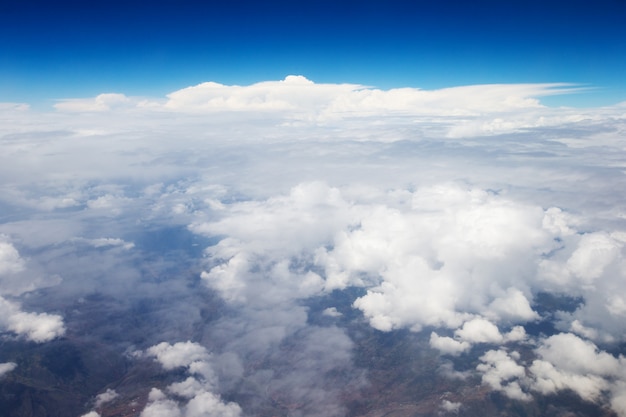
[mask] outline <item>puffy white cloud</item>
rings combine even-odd
[[[199,392],[203,390],[203,384],[199,382],[196,378],[190,376],[185,380],[181,382],[175,383],[168,386],[168,391],[176,395],[187,399],[192,398]]]
[[[341,317],[342,315],[342,313],[338,311],[335,307],[331,307],[324,309],[322,313],[323,315],[331,317]]]
[[[457,402],[453,402],[444,399],[441,404],[441,408],[444,412],[451,413],[458,413],[462,405],[461,403]]]
[[[490,343],[497,344],[503,341],[503,337],[498,328],[494,324],[487,320],[482,318],[475,318],[464,323],[463,326],[455,331],[455,336],[463,340],[473,343]]]
[[[571,333],[559,333],[541,340],[540,344],[535,350],[540,358],[534,360],[528,369],[529,377],[526,382],[529,388],[543,394],[550,394],[563,390],[572,390],[585,400],[593,402],[602,402],[607,395],[611,407],[620,416],[626,415],[624,407],[624,389],[626,385],[626,360],[621,354],[617,357],[599,349],[593,342],[581,338]]]
[[[284,120],[328,123],[357,117],[366,120],[374,116],[428,117],[446,128],[448,137],[465,137],[486,134],[497,134],[524,129],[557,125],[585,120],[594,117],[580,110],[564,109],[547,109],[539,103],[539,97],[580,91],[578,87],[562,83],[542,84],[492,84],[455,87],[436,90],[424,90],[417,88],[401,88],[383,90],[356,84],[323,84],[315,83],[299,75],[291,75],[280,81],[267,81],[244,86],[205,82],[169,93],[165,99],[152,99],[136,98],[114,93],[101,94],[93,98],[59,100],[55,106],[57,110],[65,112],[98,112],[124,110],[132,110],[136,114],[155,112],[161,115],[168,112],[199,114],[241,112],[251,115],[261,113],[266,117],[270,114]]]
[[[618,255],[620,251],[621,245],[605,233],[591,233],[584,235],[578,243],[578,247],[568,260],[567,264],[569,271],[580,279],[582,283],[588,285],[601,276],[604,270]]]
[[[237,417],[241,415],[241,409],[238,404],[231,402],[225,403],[218,394],[212,392],[218,383],[212,365],[208,362],[210,356],[207,350],[199,344],[188,341],[171,344],[164,342],[149,348],[146,352],[149,356],[154,356],[167,371],[180,367],[187,367],[187,372],[192,375],[183,381],[173,383],[166,388],[168,392],[188,401],[182,404],[175,400],[170,398],[161,390],[154,388],[150,392],[147,405],[141,413],[142,417],[178,416],[183,417],[210,417],[214,416]]]
[[[480,359],[482,363],[478,365],[476,369],[482,373],[482,381],[491,387],[495,390],[503,392],[509,398],[526,401],[531,399],[530,395],[523,391],[517,379],[525,377],[525,368],[517,363],[515,359],[519,359],[519,355],[516,351],[510,354],[503,350],[490,350],[483,355]]]
[[[102,416],[97,412],[95,411],[91,411],[87,413],[82,415],[81,417],[98,417]]]
[[[173,400],[167,398],[163,392],[153,387],[149,394],[147,406],[141,411],[140,417],[183,417],[183,414],[178,404]]]
[[[65,334],[65,326],[61,316],[45,313],[30,313],[22,311],[19,305],[0,297],[0,324],[4,329],[24,337],[29,340],[40,343],[52,340]]]
[[[592,342],[584,340],[572,334],[566,333],[560,333],[544,340],[537,351],[542,358],[552,363],[560,369],[576,373],[592,373],[600,375],[613,375],[619,371],[620,363],[616,358],[605,352],[599,351],[597,347]]]
[[[180,367],[188,367],[198,361],[205,361],[209,359],[210,355],[205,347],[190,341],[185,342],[179,342],[172,345],[166,342],[150,347],[146,352],[150,356],[154,356],[166,370],[171,370]]]
[[[119,397],[119,394],[114,390],[109,388],[104,392],[100,394],[97,395],[95,401],[95,407],[99,407],[106,403],[107,403]]]
[[[3,235],[0,235],[0,276],[10,273],[14,273],[19,272],[23,270],[25,266],[24,260],[20,257],[19,253],[11,243],[9,242],[7,237]]]
[[[223,402],[220,397],[210,392],[204,392],[197,395],[186,404],[185,417],[237,417],[241,415],[241,408],[237,404],[232,402],[226,403]]]
[[[542,227],[544,212],[539,208],[516,203],[480,190],[465,190],[453,183],[416,190],[412,195],[412,207],[401,210],[378,206],[355,206],[353,212],[359,212],[358,227],[342,231],[336,235],[331,250],[320,249],[317,259],[326,267],[328,288],[367,284],[362,281],[364,273],[381,283],[355,302],[355,307],[361,309],[375,327],[382,330],[405,326],[417,329],[425,325],[457,327],[477,313],[499,320],[526,322],[539,317],[531,308],[527,297],[528,289],[523,277],[530,277],[540,260],[539,255],[553,246],[551,233]],[[511,269],[517,270],[517,277],[508,273]]]
[[[610,386],[609,382],[605,379],[597,375],[592,375],[580,374],[564,371],[557,368],[548,361],[538,360],[534,360],[529,369],[533,376],[532,388],[537,391],[543,394],[551,394],[561,390],[570,389],[587,401],[595,401],[599,399],[603,391],[608,390]]]
[[[450,337],[444,336],[440,336],[436,333],[432,331],[430,338],[430,346],[440,351],[445,354],[458,355],[470,349],[471,345],[469,342],[456,340]]]
[[[17,364],[12,362],[9,362],[5,363],[0,363],[0,378],[6,374],[14,370],[17,366]]]
[[[488,307],[488,313],[498,318],[502,318],[525,322],[540,318],[539,316],[531,307],[529,301],[523,293],[518,288],[508,288],[505,294],[495,299]]]

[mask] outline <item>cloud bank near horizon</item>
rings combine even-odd
[[[118,93],[105,93],[92,98],[58,100],[54,107],[60,112],[102,112],[119,111],[205,114],[231,112],[248,112],[264,117],[283,119],[289,123],[319,123],[326,124],[356,118],[362,120],[391,116],[429,118],[432,123],[439,124],[447,137],[463,137],[487,134],[498,134],[536,127],[544,127],[591,118],[591,112],[562,109],[549,112],[540,102],[541,97],[585,92],[589,88],[565,83],[521,84],[490,84],[453,87],[434,90],[424,90],[417,88],[399,88],[384,90],[356,84],[317,84],[300,75],[289,75],[284,80],[261,82],[245,86],[220,84],[213,82],[206,82],[169,93],[165,99],[137,98]]]
[[[609,406],[620,415],[626,415],[626,369],[622,352],[615,351],[626,333],[625,197],[615,190],[626,189],[626,107],[577,109],[544,107],[538,98],[577,89],[565,84],[485,85],[426,91],[415,89],[379,90],[352,84],[317,84],[297,75],[281,80],[234,87],[209,82],[170,93],[163,101],[115,94],[59,101],[51,114],[11,106],[0,107],[0,208],[0,306],[3,331],[42,343],[76,330],[91,293],[115,296],[117,309],[129,308],[144,297],[156,300],[151,333],[144,335],[140,349],[168,370],[184,367],[188,378],[151,391],[145,417],[168,410],[175,415],[195,415],[211,408],[234,416],[250,413],[264,401],[288,405],[301,404],[301,415],[345,416],[342,390],[367,386],[366,372],[350,363],[355,343],[341,324],[349,310],[380,333],[406,329],[421,334],[441,356],[474,360],[461,371],[480,377],[485,386],[521,402],[569,389],[585,400]],[[325,325],[312,323],[307,301],[358,288],[349,305],[324,306]],[[206,321],[207,297],[214,295],[224,306],[225,314]],[[165,279],[154,269],[173,270],[178,262],[193,271],[193,280],[173,273]],[[171,237],[174,230],[200,240],[191,247],[177,247]],[[220,395],[236,395],[238,389],[250,394],[240,403],[222,401]],[[152,258],[175,247],[176,261]],[[46,294],[45,312],[27,313]],[[446,400],[440,408],[458,411],[464,405]],[[552,310],[541,304],[546,297],[563,302]],[[169,231],[163,239],[145,238],[162,230]],[[215,355],[230,366],[221,368],[211,361]],[[538,324],[549,324],[550,334],[536,331]],[[180,362],[181,352],[197,362]],[[578,356],[563,356],[570,347]],[[119,342],[126,349],[136,342]],[[280,354],[289,345],[291,355]]]

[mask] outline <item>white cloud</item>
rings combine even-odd
[[[0,297],[0,325],[6,330],[12,332],[29,340],[40,343],[52,340],[65,334],[65,326],[61,316],[45,313],[30,313],[22,311],[19,305]]]
[[[590,285],[601,276],[604,270],[619,254],[622,245],[617,242],[605,233],[595,233],[585,234],[578,243],[578,247],[567,262],[567,267],[572,274],[578,277],[584,285]]]
[[[171,370],[180,367],[188,367],[196,361],[205,361],[209,359],[210,355],[204,347],[196,343],[189,341],[185,342],[179,342],[173,345],[163,342],[157,345],[151,347],[145,352],[150,356],[154,356],[166,370]]]
[[[82,415],[81,417],[101,417],[99,413],[95,411],[91,411],[87,413]]]
[[[97,395],[95,401],[95,407],[99,407],[119,397],[119,394],[114,390],[109,388],[104,392],[100,394]]]
[[[592,342],[586,341],[572,334],[566,333],[561,333],[545,339],[537,349],[537,353],[545,360],[551,363],[558,368],[564,371],[580,374],[593,374],[605,376],[610,376],[620,372],[620,361],[608,353],[600,351]]]
[[[153,387],[148,398],[148,403],[141,413],[139,417],[182,417],[183,415],[178,404],[174,401],[168,398],[159,390]]]
[[[335,307],[331,307],[324,309],[322,313],[323,315],[331,317],[341,317],[342,315],[342,313],[338,311]]]
[[[106,247],[119,246],[125,249],[132,249],[135,245],[131,242],[125,242],[124,240],[117,238],[99,238],[87,240],[87,243],[97,248]]]
[[[510,354],[503,350],[490,350],[483,355],[480,359],[482,363],[478,365],[476,369],[482,373],[482,381],[495,390],[503,392],[507,397],[518,400],[527,401],[531,399],[530,395],[523,391],[517,379],[525,377],[525,368],[517,363],[514,358],[519,358],[519,354],[515,352]]]
[[[580,121],[591,117],[584,112],[570,109],[550,110],[540,104],[538,97],[581,91],[579,87],[562,83],[542,84],[492,84],[455,87],[436,90],[424,90],[417,88],[401,88],[382,90],[356,84],[319,84],[297,75],[289,75],[284,80],[261,82],[246,86],[220,84],[213,82],[205,82],[169,93],[165,100],[128,97],[122,94],[108,93],[85,99],[61,99],[54,105],[57,110],[65,112],[103,112],[132,109],[135,113],[156,112],[160,114],[167,112],[198,114],[233,112],[242,112],[250,115],[259,113],[289,120],[326,123],[358,117],[365,120],[373,116],[429,117],[443,125],[452,125],[446,130],[449,137],[465,137],[486,134],[497,134],[531,128],[550,126]]]
[[[453,402],[444,399],[441,404],[441,408],[444,412],[451,413],[458,413],[462,405],[461,403],[457,402]]]
[[[203,385],[195,378],[190,376],[185,380],[181,382],[171,384],[168,388],[168,391],[178,396],[189,399],[194,397],[197,393],[203,389]]]
[[[206,349],[199,344],[188,341],[171,344],[164,342],[149,348],[146,352],[149,356],[154,356],[166,370],[172,370],[179,367],[187,367],[187,372],[191,375],[181,382],[172,383],[167,387],[167,391],[180,398],[187,400],[184,404],[170,398],[161,390],[154,388],[150,392],[147,405],[141,413],[141,417],[223,417],[237,417],[241,415],[241,409],[238,404],[231,402],[223,402],[220,396],[212,392],[217,385],[217,378],[212,365],[209,361],[211,357]]]
[[[599,399],[603,391],[607,391],[610,385],[605,379],[597,375],[583,375],[560,370],[547,361],[535,360],[532,364],[529,369],[533,376],[533,380],[532,389],[544,394],[552,394],[558,391],[568,389],[573,391],[585,400],[593,402]]]
[[[432,331],[430,338],[430,346],[440,351],[445,354],[458,355],[470,349],[472,345],[466,341],[459,341],[447,336],[440,336],[436,333]]]
[[[17,366],[17,364],[12,362],[9,362],[5,363],[0,363],[0,378],[10,372],[14,370]]]
[[[61,100],[53,106],[58,110],[70,112],[97,112],[108,111],[130,104],[130,99],[123,94],[111,93],[104,93],[106,94],[101,94],[92,99],[67,99]]]
[[[525,322],[531,321],[539,318],[539,315],[531,307],[529,301],[523,293],[518,288],[508,288],[505,294],[495,299],[488,307],[488,312],[498,318],[502,318]]]
[[[476,318],[469,321],[465,322],[461,328],[455,331],[455,336],[463,340],[473,343],[490,343],[497,344],[502,342],[503,338],[496,325],[485,319],[481,318]]]
[[[25,266],[24,260],[20,256],[18,252],[13,245],[9,242],[7,237],[3,235],[0,235],[0,276],[10,273],[14,273],[19,272],[23,270]]]
[[[186,404],[185,417],[237,417],[241,415],[241,408],[236,404],[231,402],[227,403],[223,402],[220,397],[210,392],[204,392],[197,395]]]

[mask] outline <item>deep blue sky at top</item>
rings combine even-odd
[[[317,82],[352,82],[385,88],[406,86],[432,88],[481,83],[556,82],[580,83],[599,88],[596,92],[577,95],[571,104],[584,105],[612,104],[626,99],[626,0],[564,1],[538,0],[450,0],[430,1],[368,0],[352,1],[338,0],[266,1],[230,0],[221,2],[180,0],[0,0],[0,101],[38,102],[57,98],[90,96],[104,92],[119,92],[131,95],[159,95],[203,81],[243,84],[264,80],[280,79],[289,74],[301,74]]]

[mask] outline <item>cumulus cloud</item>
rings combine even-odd
[[[523,391],[517,379],[525,377],[525,368],[517,363],[515,359],[519,359],[519,355],[516,351],[510,354],[503,350],[491,350],[482,355],[480,359],[482,363],[477,366],[477,370],[482,373],[482,381],[495,390],[501,391],[510,398],[525,401],[530,400],[531,396]]]
[[[462,341],[456,340],[450,337],[444,336],[440,336],[436,333],[432,331],[430,338],[430,346],[440,351],[445,354],[458,355],[470,349],[472,345],[466,341]]]
[[[342,313],[338,311],[335,307],[331,307],[324,309],[322,313],[323,315],[331,317],[341,317],[342,315]]]
[[[0,276],[10,273],[20,272],[25,268],[24,261],[20,256],[18,252],[14,246],[9,242],[7,236],[0,235]]]
[[[220,84],[215,82],[206,82],[169,93],[165,99],[134,98],[115,93],[101,94],[93,98],[59,100],[55,106],[57,110],[65,112],[100,112],[132,109],[137,112],[170,112],[198,114],[232,112],[271,114],[278,118],[292,121],[324,123],[356,117],[366,119],[372,116],[427,116],[446,126],[453,117],[455,123],[447,128],[448,137],[464,137],[485,134],[495,134],[537,127],[542,127],[583,120],[588,116],[575,111],[550,112],[540,104],[539,97],[577,92],[584,89],[574,85],[561,83],[525,84],[491,84],[455,87],[436,90],[424,90],[417,88],[400,88],[384,90],[356,84],[324,84],[316,83],[300,75],[290,75],[279,81],[266,81],[245,86]]]
[[[452,402],[448,400],[443,400],[441,405],[441,409],[445,412],[450,413],[458,413],[462,405],[461,403],[456,402]]]
[[[12,362],[9,362],[5,363],[0,363],[0,378],[6,374],[14,370],[17,366],[17,364]]]
[[[149,356],[154,356],[167,371],[179,367],[189,367],[195,362],[208,360],[209,354],[203,346],[189,341],[187,342],[179,342],[173,345],[166,342],[150,347],[146,352]]]
[[[173,383],[166,388],[168,392],[187,401],[182,403],[169,397],[162,391],[153,387],[149,395],[147,404],[141,414],[142,417],[178,416],[185,417],[222,417],[237,417],[241,415],[241,409],[238,404],[231,402],[224,402],[219,395],[212,392],[217,383],[213,365],[209,362],[210,356],[207,350],[199,344],[188,341],[189,342],[179,342],[173,345],[165,342],[151,347],[146,351],[146,355],[155,357],[166,370],[172,370],[179,367],[185,367],[190,375],[185,381]]]
[[[104,392],[100,394],[97,395],[95,401],[95,407],[99,407],[119,397],[119,394],[114,390],[109,388]]]
[[[65,334],[65,326],[61,316],[47,313],[31,313],[22,311],[19,305],[0,297],[0,325],[6,330],[38,343],[50,341]]]
[[[461,328],[455,331],[455,335],[461,339],[473,343],[490,343],[497,344],[502,342],[503,338],[497,326],[487,320],[481,318],[477,318],[466,322]]]

